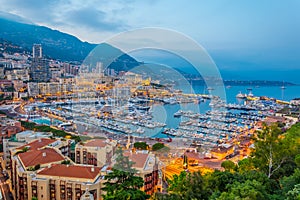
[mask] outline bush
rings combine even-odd
[[[146,142],[137,142],[133,144],[135,145],[134,146],[136,149],[147,150],[149,146]]]
[[[157,143],[152,146],[152,150],[155,151],[159,150],[165,147],[163,143]]]

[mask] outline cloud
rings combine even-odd
[[[12,0],[10,1],[0,0],[1,8],[2,6],[1,10],[4,11],[18,15],[28,19],[36,23],[48,21],[49,21],[50,23],[53,18],[53,14],[52,10],[56,9],[55,8],[55,5],[59,3],[59,0],[48,0],[44,1],[34,0],[25,0],[27,1],[21,0]]]
[[[69,11],[64,14],[65,23],[75,25],[79,27],[84,27],[89,28],[93,30],[100,31],[119,31],[124,30],[124,26],[122,22],[118,21],[119,22],[109,21],[107,19],[107,14],[104,12],[95,8],[89,8],[91,7],[87,8],[79,9]]]
[[[121,31],[123,31],[129,27],[120,19],[115,18],[113,13],[125,11],[127,6],[122,4],[120,1],[107,1],[105,0],[100,2],[95,0],[90,0],[83,3],[81,0],[48,0],[44,1],[38,0],[12,0],[8,1],[4,0],[0,0],[1,10],[10,13],[18,15],[27,19],[37,24],[48,26],[55,29],[60,29],[78,36],[79,35],[85,35],[87,30],[89,31],[97,32],[108,32],[115,33]],[[85,29],[78,33],[77,31],[81,29]]]

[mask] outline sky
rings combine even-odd
[[[246,1],[234,0],[191,0],[187,1],[181,0],[90,0],[83,1],[79,0],[0,0],[0,11],[18,15],[36,24],[42,25],[74,35],[84,41],[98,43],[118,33],[134,29],[148,27],[159,27],[174,30],[182,33],[195,40],[205,48],[223,72],[232,72],[232,76],[236,75],[238,71],[250,72],[258,75],[270,69],[277,72],[272,78],[297,81],[296,73],[300,74],[300,4],[300,0],[250,0]]]

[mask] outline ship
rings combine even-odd
[[[246,94],[242,94],[240,90],[239,94],[236,95],[236,98],[243,99],[247,98],[247,95]]]

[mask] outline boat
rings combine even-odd
[[[283,90],[287,88],[284,86],[284,82],[283,80],[283,84],[280,88]]]
[[[174,113],[174,117],[181,117],[182,113],[182,111],[180,110]]]
[[[244,99],[248,96],[246,95],[241,93],[241,92],[240,90],[239,94],[236,95],[236,98]]]
[[[247,96],[248,97],[253,97],[254,96],[252,92],[250,91],[252,90],[250,90]]]
[[[146,131],[142,128],[140,126],[136,131],[136,133],[141,134],[142,134]]]

